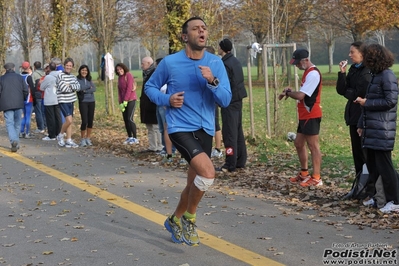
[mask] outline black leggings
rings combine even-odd
[[[81,116],[82,123],[81,124],[80,130],[83,131],[87,129],[88,128],[93,128],[93,124],[95,107],[95,102],[79,102],[79,108]]]
[[[136,125],[134,122],[134,114],[135,110],[136,100],[132,100],[134,101],[128,101],[127,107],[126,107],[124,112],[122,113],[125,126],[128,136],[128,137],[132,137],[137,138],[137,132]]]

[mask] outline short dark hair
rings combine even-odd
[[[370,45],[365,46],[363,56],[364,54],[364,59],[363,61],[366,67],[370,69],[372,73],[376,74],[382,72],[382,71],[387,69],[393,65],[394,61],[394,56],[392,52],[385,47],[379,44],[370,44]]]
[[[74,63],[73,59],[68,57],[68,58],[65,59],[64,64],[65,65],[70,62],[71,62],[74,67]]]
[[[81,70],[86,68],[88,73],[87,72],[87,76],[84,78],[88,81],[91,81],[92,78],[90,72],[89,67],[86,65],[82,65],[79,67],[78,74],[77,78],[79,79],[83,79],[83,77],[81,75]]]
[[[196,20],[200,20],[206,25],[205,21],[200,17],[196,16],[190,18],[186,21],[185,21],[182,27],[182,34],[187,34],[188,32],[188,23],[191,21]]]
[[[55,71],[57,67],[57,64],[54,62],[50,62],[49,64],[49,68],[51,71]]]
[[[117,65],[116,63],[115,70],[116,75],[120,76],[119,75],[119,73],[117,71],[117,67],[119,67],[123,69],[124,71],[124,75],[126,75],[129,71],[128,67],[124,64],[122,63],[118,63]]]
[[[35,69],[40,69],[41,67],[41,62],[37,61],[33,63],[35,64],[34,65]]]

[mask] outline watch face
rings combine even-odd
[[[217,86],[219,85],[219,81],[216,77],[213,82],[214,85]]]

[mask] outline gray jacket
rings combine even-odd
[[[0,111],[6,111],[11,110],[20,109],[24,108],[24,101],[29,93],[28,88],[22,76],[16,73],[12,70],[7,70],[5,74],[0,77]]]
[[[58,105],[57,93],[56,82],[57,76],[61,73],[58,71],[51,71],[44,79],[41,84],[40,86],[40,90],[44,92],[43,104],[46,106]]]

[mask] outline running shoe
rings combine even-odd
[[[87,146],[92,146],[93,145],[90,139],[88,138],[87,137],[86,142]]]
[[[51,138],[48,136],[46,136],[41,139],[44,141],[49,141],[56,140],[56,138]]]
[[[87,146],[87,142],[86,139],[83,138],[80,143],[80,147],[86,147]]]
[[[139,144],[139,140],[135,138],[131,138],[130,142],[128,143],[131,144]]]
[[[126,140],[122,143],[125,144],[129,144],[132,138],[133,139],[132,137],[131,137],[130,137],[126,138]]]
[[[301,188],[302,187],[317,186],[322,186],[323,184],[322,180],[320,179],[316,179],[312,177],[310,177],[306,179],[300,183]]]
[[[63,147],[65,146],[64,135],[60,133],[56,138],[57,138],[58,144],[59,146]]]
[[[182,227],[180,223],[180,221],[175,222],[173,218],[175,216],[173,215],[167,218],[164,223],[165,228],[171,233],[171,238],[174,243],[182,243]]]
[[[219,151],[215,149],[213,149],[211,153],[211,157],[214,157],[219,158],[223,157],[223,152],[221,151]]]
[[[77,148],[80,146],[78,145],[72,140],[68,141],[65,142],[65,147],[68,148]]]
[[[173,158],[171,157],[172,158],[167,158],[167,156],[165,156],[161,161],[161,165],[168,165],[172,163],[173,163]]]
[[[298,175],[289,179],[291,183],[300,183],[307,179],[311,177],[309,174],[306,176],[302,176],[300,172],[297,174]]]
[[[34,135],[30,133],[26,133],[24,136],[25,139],[29,139],[33,137]]]
[[[36,129],[35,131],[34,129],[34,133],[40,133],[44,134],[45,132],[45,130]]]
[[[369,207],[374,206],[376,205],[376,204],[375,200],[372,198],[367,198],[363,201],[363,205],[366,206],[371,206]]]
[[[393,211],[395,212],[399,212],[399,204],[397,205],[393,203],[395,202],[391,201],[387,203],[386,204],[383,208],[378,209],[382,212],[385,213],[391,213]]]
[[[188,245],[193,246],[198,246],[200,242],[199,239],[199,237],[196,230],[195,218],[191,219],[186,218],[183,214],[181,221],[182,223],[182,238],[184,242]]]

